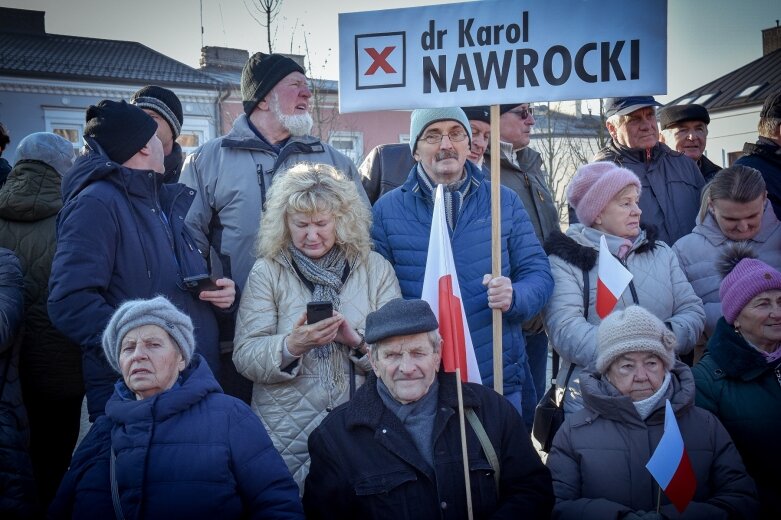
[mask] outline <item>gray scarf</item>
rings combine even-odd
[[[331,302],[335,310],[341,310],[339,295],[343,285],[342,278],[346,264],[346,256],[340,247],[336,246],[319,259],[312,259],[290,244],[287,249],[291,253],[293,262],[303,276],[314,285],[312,297],[313,301],[326,301]],[[309,353],[315,358],[320,381],[324,388],[330,391],[335,389],[342,393],[346,387],[346,380],[342,368],[343,351],[335,342],[313,348]]]

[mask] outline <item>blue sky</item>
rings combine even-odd
[[[42,10],[46,11],[46,32],[137,41],[197,68],[201,48],[200,13],[203,6],[203,44],[247,49],[251,52],[267,50],[265,30],[251,18],[245,6],[249,0],[50,0],[0,0],[0,6]],[[775,25],[777,19],[781,19],[781,3],[777,0],[668,0],[668,96],[658,96],[661,101],[668,101],[760,57],[762,52],[761,30]],[[374,0],[370,4],[363,0],[284,0],[275,25],[275,51],[305,54],[308,47],[311,75],[327,79],[338,79],[337,19],[339,10],[343,12],[443,3],[437,0]]]

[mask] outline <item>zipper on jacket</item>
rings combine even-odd
[[[778,383],[781,387],[781,366],[780,366],[776,368],[774,372]]]

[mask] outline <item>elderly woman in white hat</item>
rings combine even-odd
[[[106,415],[100,416],[76,452],[50,512],[54,518],[274,518],[304,518],[295,483],[272,444],[261,422],[243,402],[223,393],[203,357],[196,353],[192,321],[163,296],[154,299],[128,301],[117,309],[103,334],[102,345],[108,364],[123,376],[106,406]]]
[[[694,406],[695,392],[693,376],[689,367],[674,358],[675,336],[657,317],[639,306],[631,306],[608,315],[599,326],[597,342],[598,354],[595,362],[584,370],[581,386],[585,408],[568,416],[555,438],[547,463],[552,473],[557,501],[554,511],[555,518],[664,518],[655,512],[661,499],[660,514],[673,518],[754,518],[758,507],[754,483],[746,473],[739,454],[723,426],[711,413]],[[697,487],[692,501],[681,515],[662,493],[660,500],[659,487],[645,467],[663,434],[666,400],[671,402],[697,481]]]

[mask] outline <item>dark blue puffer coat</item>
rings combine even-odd
[[[235,519],[239,518],[302,519],[303,513],[296,485],[258,417],[240,400],[224,394],[201,356],[197,354],[172,389],[139,401],[135,399],[125,384],[120,381],[106,407],[106,415],[99,417],[76,452],[49,512],[51,518],[115,518],[111,494],[110,471],[111,448],[116,455],[115,474],[123,514],[125,519]]]
[[[49,284],[48,310],[52,323],[70,339],[81,345],[84,380],[91,420],[103,413],[117,376],[104,359],[101,344],[101,335],[115,309],[126,300],[164,295],[191,318],[195,326],[196,350],[202,353],[217,374],[219,361],[218,332],[214,306],[195,297],[183,288],[182,278],[207,273],[206,262],[185,229],[184,220],[195,194],[194,190],[179,184],[162,184],[163,176],[152,171],[130,170],[94,152],[78,158],[73,167],[63,178],[64,205],[57,218],[57,249],[54,257]]]
[[[539,313],[551,294],[553,287],[550,265],[518,196],[508,188],[501,187],[501,230],[502,274],[512,280],[514,292],[513,305],[503,316],[503,338],[504,394],[520,391],[528,373],[528,365],[521,323]],[[483,276],[491,271],[491,213],[490,184],[473,164],[467,160],[466,165],[477,185],[470,188],[454,230],[451,234],[451,244],[466,315],[483,383],[489,386],[493,384],[492,347],[492,312],[488,305],[486,287],[482,284]],[[393,264],[404,298],[420,298],[423,284],[433,210],[433,203],[426,198],[417,187],[416,164],[403,185],[381,197],[374,205],[372,235],[377,250]]]

